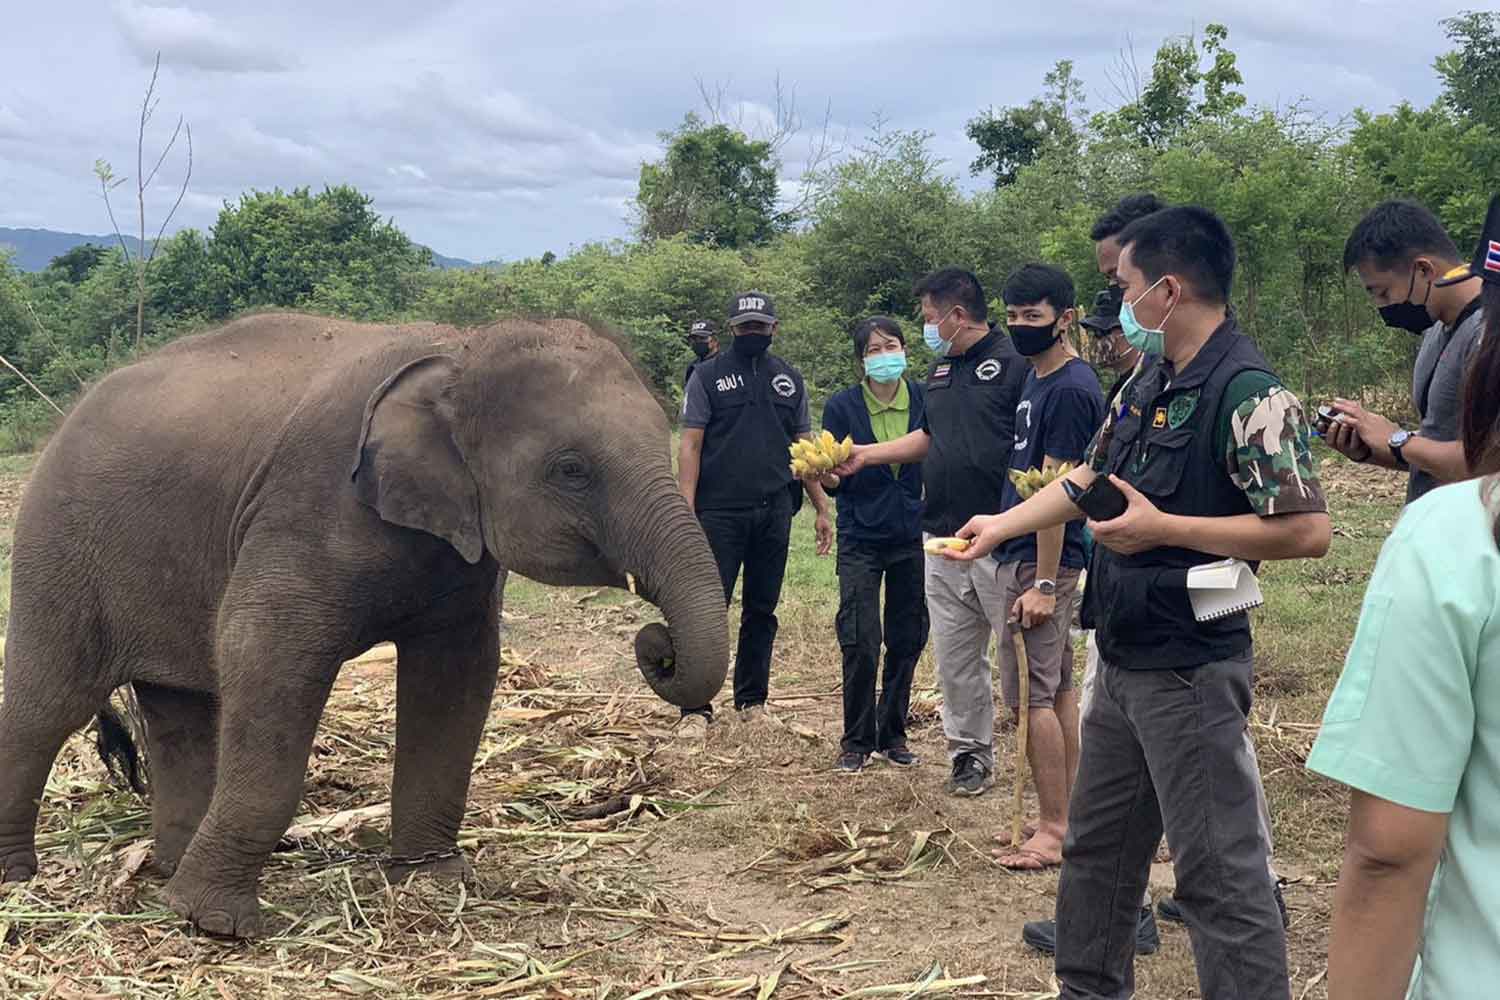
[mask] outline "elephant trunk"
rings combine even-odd
[[[688,710],[707,706],[722,688],[728,669],[727,607],[715,560],[701,527],[669,474],[649,480],[635,499],[617,508],[625,512],[617,552],[626,553],[625,567],[636,576],[639,593],[662,611],[667,625],[650,624],[641,629],[634,640],[637,664],[649,686],[666,702]]]

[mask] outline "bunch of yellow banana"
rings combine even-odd
[[[792,444],[789,449],[792,460],[790,466],[792,474],[799,479],[817,478],[848,459],[852,455],[853,445],[852,437],[847,436],[841,441],[835,440],[829,431],[823,430],[820,435],[812,440],[799,439]]]
[[[1073,463],[1065,463],[1047,471],[1032,468],[1026,471],[1012,470],[1008,473],[1010,480],[1023,500],[1027,499],[1047,485],[1056,480],[1067,476],[1074,468]]]

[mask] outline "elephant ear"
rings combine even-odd
[[[406,364],[377,387],[366,403],[352,477],[358,500],[376,510],[384,521],[428,533],[448,541],[469,564],[477,563],[483,554],[478,490],[465,460],[453,437],[454,409],[451,392],[460,370],[457,360],[447,355],[429,355]]]

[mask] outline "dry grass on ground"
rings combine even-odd
[[[479,997],[637,1000],[668,998],[910,997],[945,992],[977,997],[1053,996],[1050,963],[1019,944],[1020,923],[1051,914],[1056,875],[1012,875],[989,863],[989,838],[1008,826],[1009,743],[995,794],[964,802],[944,796],[942,738],[930,661],[919,672],[912,741],[925,763],[909,772],[880,767],[853,778],[830,773],[839,730],[839,670],[830,622],[837,597],[832,561],[814,558],[805,513],[797,528],[772,686],[782,726],[754,730],[725,717],[697,748],[671,740],[675,713],[646,692],[627,655],[632,635],[655,611],[623,594],[549,589],[518,581],[507,599],[506,667],[479,759],[463,838],[477,873],[471,884],[387,886],[372,859],[384,845],[393,737],[394,672],[381,649],[345,669],[320,730],[300,820],[266,870],[262,887],[269,937],[251,944],[228,944],[190,934],[161,904],[161,882],[147,872],[149,821],[142,802],[112,787],[82,735],[70,742],[48,786],[42,824],[43,872],[37,881],[0,890],[0,995],[8,997]],[[1258,614],[1260,668],[1254,729],[1276,820],[1278,867],[1288,876],[1294,996],[1321,997],[1328,911],[1344,822],[1344,796],[1301,769],[1352,628],[1367,571],[1400,501],[1393,477],[1340,465],[1325,467],[1340,529],[1334,553],[1321,563],[1267,567],[1268,606]],[[1137,963],[1140,997],[1197,996],[1185,932],[1164,925],[1164,950]],[[8,526],[23,465],[0,467],[0,520]],[[1171,869],[1159,865],[1153,881],[1166,892]]]

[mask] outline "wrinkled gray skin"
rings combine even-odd
[[[147,723],[156,855],[172,906],[204,931],[234,937],[258,933],[258,873],[296,813],[314,732],[340,664],[381,641],[395,642],[399,656],[391,854],[403,858],[454,848],[498,666],[498,616],[506,570],[549,584],[623,586],[628,571],[669,623],[645,627],[635,643],[639,667],[658,694],[676,706],[706,705],[722,686],[727,666],[726,608],[712,553],[672,477],[665,417],[617,348],[578,322],[511,322],[468,333],[435,326],[373,327],[293,314],[264,314],[176,344],[103,380],[75,409],[40,459],[19,514],[13,549],[12,606],[0,717],[0,879],[14,882],[34,875],[37,804],[56,753],[122,683],[133,683]],[[463,870],[459,858],[394,868],[392,873]]]

